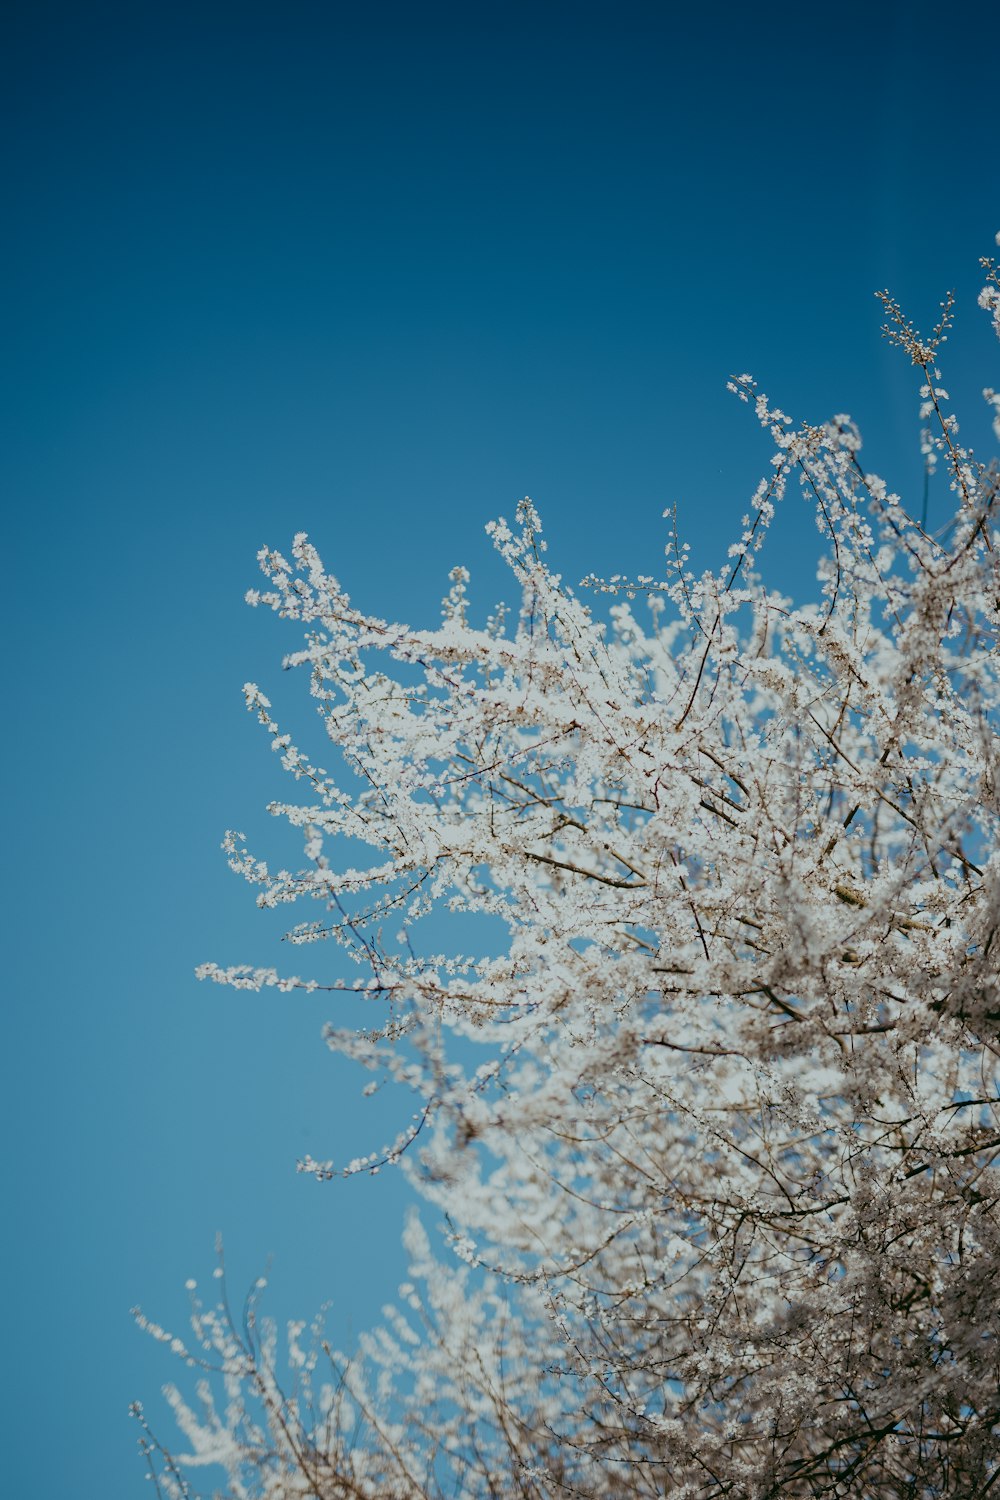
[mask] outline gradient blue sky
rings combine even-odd
[[[214,1231],[224,1232],[237,1294],[274,1253],[271,1307],[307,1317],[328,1297],[335,1341],[372,1321],[400,1278],[401,1185],[393,1175],[322,1187],[293,1173],[298,1154],[345,1157],[382,1140],[386,1106],[361,1101],[361,1082],[318,1041],[327,1001],[236,994],[192,979],[196,962],[279,962],[275,934],[217,850],[227,825],[275,845],[263,804],[286,791],[279,767],[241,705],[247,677],[271,692],[291,636],[241,604],[261,543],[283,546],[305,528],[362,605],[429,624],[455,562],[468,563],[484,614],[504,588],[482,526],[528,491],[543,510],[554,564],[565,573],[657,571],[665,506],[676,503],[698,567],[719,561],[767,459],[767,445],[724,386],[728,374],[750,369],[792,415],[818,420],[848,410],[863,424],[869,461],[918,504],[916,389],[903,359],[879,342],[875,288],[887,285],[927,325],[947,287],[958,288],[961,325],[945,352],[946,384],[975,415],[967,430],[980,450],[990,443],[977,389],[999,381],[996,344],[973,302],[1000,217],[995,108],[998,51],[986,4],[660,5],[35,4],[7,9],[0,49],[4,122],[3,347],[7,759],[4,1332],[4,1492],[30,1500],[111,1500],[143,1492],[126,1403],[140,1395],[154,1418],[172,1357],[132,1328],[129,1305],[180,1326],[187,1275],[209,1282]],[[813,588],[811,521],[788,507],[763,562],[788,590]]]

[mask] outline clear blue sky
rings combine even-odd
[[[502,587],[482,527],[527,491],[543,510],[555,565],[565,573],[657,571],[665,507],[675,502],[699,567],[721,559],[768,454],[745,409],[724,392],[726,375],[750,369],[791,414],[816,420],[847,410],[861,421],[870,460],[911,497],[920,487],[913,374],[879,339],[874,289],[887,284],[928,325],[947,286],[957,286],[962,322],[945,360],[953,395],[1000,383],[996,345],[973,299],[1000,220],[995,35],[984,4],[743,5],[565,4],[45,4],[8,7],[0,44],[4,152],[2,473],[6,542],[5,1142],[4,1492],[30,1500],[112,1500],[144,1492],[126,1405],[181,1372],[129,1323],[130,1304],[180,1325],[186,1276],[209,1280],[214,1231],[224,1232],[238,1293],[273,1251],[272,1307],[307,1317],[328,1297],[336,1340],[371,1322],[399,1279],[400,1184],[390,1176],[322,1187],[293,1173],[297,1155],[346,1157],[381,1141],[385,1126],[318,1038],[329,1004],[198,986],[195,963],[280,962],[274,932],[217,850],[227,825],[274,839],[263,805],[286,792],[279,767],[241,706],[243,681],[274,687],[290,636],[241,604],[261,543],[283,546],[305,528],[361,604],[430,624],[454,563],[470,565],[484,614]],[[765,557],[784,587],[811,590],[815,532],[789,508]]]

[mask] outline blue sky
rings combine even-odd
[[[875,289],[887,285],[928,326],[947,287],[958,289],[960,322],[943,364],[978,451],[990,445],[978,388],[997,383],[997,348],[974,299],[1000,217],[995,100],[998,49],[981,5],[770,6],[200,4],[37,4],[9,12],[0,48],[6,173],[2,319],[7,620],[6,1121],[5,1489],[33,1500],[104,1500],[141,1492],[127,1405],[181,1372],[129,1322],[130,1305],[180,1326],[186,1276],[209,1280],[215,1231],[224,1233],[236,1293],[273,1257],[272,1308],[308,1317],[327,1298],[336,1342],[374,1320],[400,1277],[401,1185],[392,1175],[322,1187],[293,1173],[297,1155],[345,1158],[380,1142],[396,1105],[361,1101],[362,1082],[320,1045],[327,1002],[237,994],[193,980],[196,963],[280,962],[276,933],[226,866],[218,842],[229,825],[274,848],[265,802],[286,792],[279,767],[241,705],[246,678],[279,696],[280,656],[295,640],[241,602],[262,543],[283,547],[303,528],[363,606],[430,624],[455,563],[468,564],[483,616],[505,587],[482,527],[529,492],[544,513],[553,564],[573,580],[588,572],[656,572],[665,536],[661,512],[674,502],[698,567],[720,561],[767,459],[767,446],[724,380],[746,369],[796,418],[850,412],[861,422],[869,462],[918,504],[916,389],[903,359],[879,341]],[[788,591],[811,591],[816,533],[792,504],[781,515],[763,565]]]

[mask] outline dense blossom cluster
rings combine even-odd
[[[465,571],[455,570],[439,629],[418,631],[358,611],[302,535],[288,557],[262,552],[267,590],[250,598],[307,631],[290,664],[306,672],[338,764],[335,774],[314,765],[281,729],[258,687],[245,695],[306,797],[273,808],[304,833],[304,868],[275,872],[232,834],[227,853],[265,906],[314,900],[320,916],[292,929],[295,943],[339,942],[359,965],[358,987],[385,1009],[375,1031],[329,1030],[330,1045],[413,1090],[421,1107],[396,1141],[347,1170],[399,1160],[451,1236],[443,1262],[415,1219],[405,1235],[412,1268],[397,1305],[349,1363],[293,1325],[284,1382],[273,1329],[256,1320],[256,1291],[242,1323],[196,1301],[186,1359],[222,1368],[225,1401],[203,1383],[198,1406],[170,1394],[192,1453],[170,1459],[147,1434],[144,1445],[164,1495],[190,1495],[192,1464],[223,1465],[231,1497],[580,1497],[973,1496],[1000,1484],[1000,1187],[994,1165],[1000,1146],[1000,641],[999,474],[961,447],[936,362],[950,317],[924,342],[887,297],[888,331],[922,370],[928,440],[955,492],[951,524],[932,536],[861,462],[859,434],[847,418],[797,428],[743,376],[732,385],[773,436],[775,457],[723,571],[696,577],[676,544],[667,580],[590,580],[617,595],[606,626],[546,566],[539,518],[530,500],[490,532],[519,585],[519,614],[470,624]],[[786,487],[801,486],[826,540],[820,602],[794,607],[757,578],[759,546]],[[204,976],[238,986],[316,987],[273,970],[204,966]],[[421,919],[443,908],[467,954],[423,954]],[[996,268],[988,261],[983,305],[1000,317]],[[344,1168],[310,1159],[301,1165],[323,1179]],[[348,868],[343,848],[371,854]]]

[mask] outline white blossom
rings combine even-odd
[[[438,628],[414,629],[357,610],[301,534],[290,555],[261,551],[266,588],[248,597],[306,630],[288,664],[305,671],[327,734],[330,771],[301,753],[253,684],[245,698],[307,798],[271,809],[304,834],[303,868],[276,872],[231,833],[223,847],[262,905],[316,902],[290,940],[339,944],[380,1021],[365,1032],[329,1026],[327,1043],[419,1102],[392,1141],[344,1164],[305,1157],[300,1168],[322,1180],[399,1163],[447,1230],[439,1255],[417,1217],[406,1226],[409,1278],[351,1361],[290,1325],[287,1384],[278,1383],[277,1330],[257,1315],[258,1281],[241,1322],[193,1297],[191,1345],[138,1315],[143,1328],[207,1371],[195,1404],[167,1395],[190,1451],[166,1457],[144,1424],[142,1446],[166,1496],[190,1495],[190,1469],[221,1465],[232,1497],[741,1496],[979,1496],[1000,1473],[1000,1182],[994,1165],[1000,1145],[1000,582],[997,474],[960,447],[936,363],[952,309],[925,340],[885,293],[888,332],[921,370],[927,445],[945,464],[957,500],[951,525],[932,536],[860,461],[861,439],[849,417],[796,427],[743,375],[731,383],[773,438],[776,453],[723,568],[695,578],[675,538],[666,578],[590,580],[617,599],[607,624],[549,569],[533,502],[488,529],[514,578],[519,607],[477,629],[466,569],[453,569]],[[819,603],[791,604],[756,577],[763,542],[791,480],[804,492],[825,539]],[[318,987],[277,969],[205,963],[199,976],[244,989]],[[431,951],[422,919],[449,909],[455,952]],[[996,273],[990,261],[983,305],[997,316]]]

